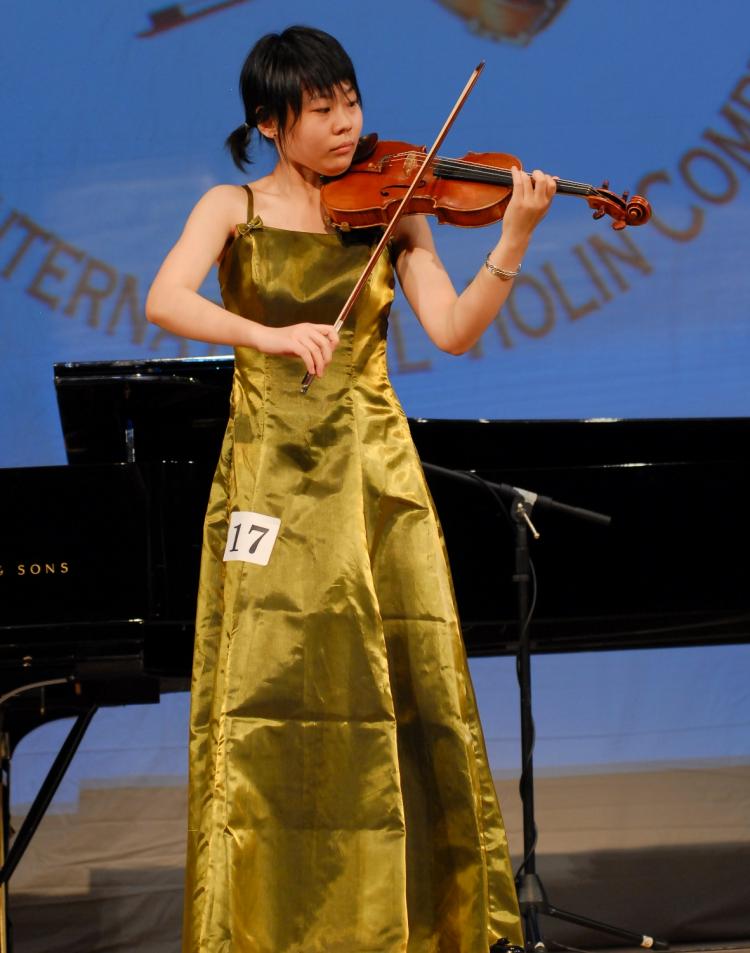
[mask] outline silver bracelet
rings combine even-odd
[[[495,266],[489,259],[489,252],[484,263],[487,270],[493,275],[503,280],[510,280],[518,276],[522,267],[519,265],[517,270],[511,271]]]

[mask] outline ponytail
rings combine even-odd
[[[244,172],[251,161],[249,157],[249,147],[251,136],[251,127],[245,122],[230,133],[225,142],[225,146],[229,151],[235,166]]]

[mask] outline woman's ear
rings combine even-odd
[[[277,138],[278,132],[278,124],[275,119],[267,118],[262,118],[262,111],[260,108],[256,114],[256,126],[258,130],[265,138],[273,140]]]

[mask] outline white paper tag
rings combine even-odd
[[[280,527],[280,519],[268,515],[252,512],[235,511],[230,516],[227,542],[224,554],[224,561],[238,560],[263,565],[268,564]]]

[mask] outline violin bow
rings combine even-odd
[[[404,212],[423,174],[432,161],[484,68],[485,62],[481,61],[475,68],[447,118],[443,126],[408,188],[358,280],[339,314],[333,327],[338,332],[354,306],[387,243]],[[300,384],[300,393],[306,394],[315,376],[308,371]]]

